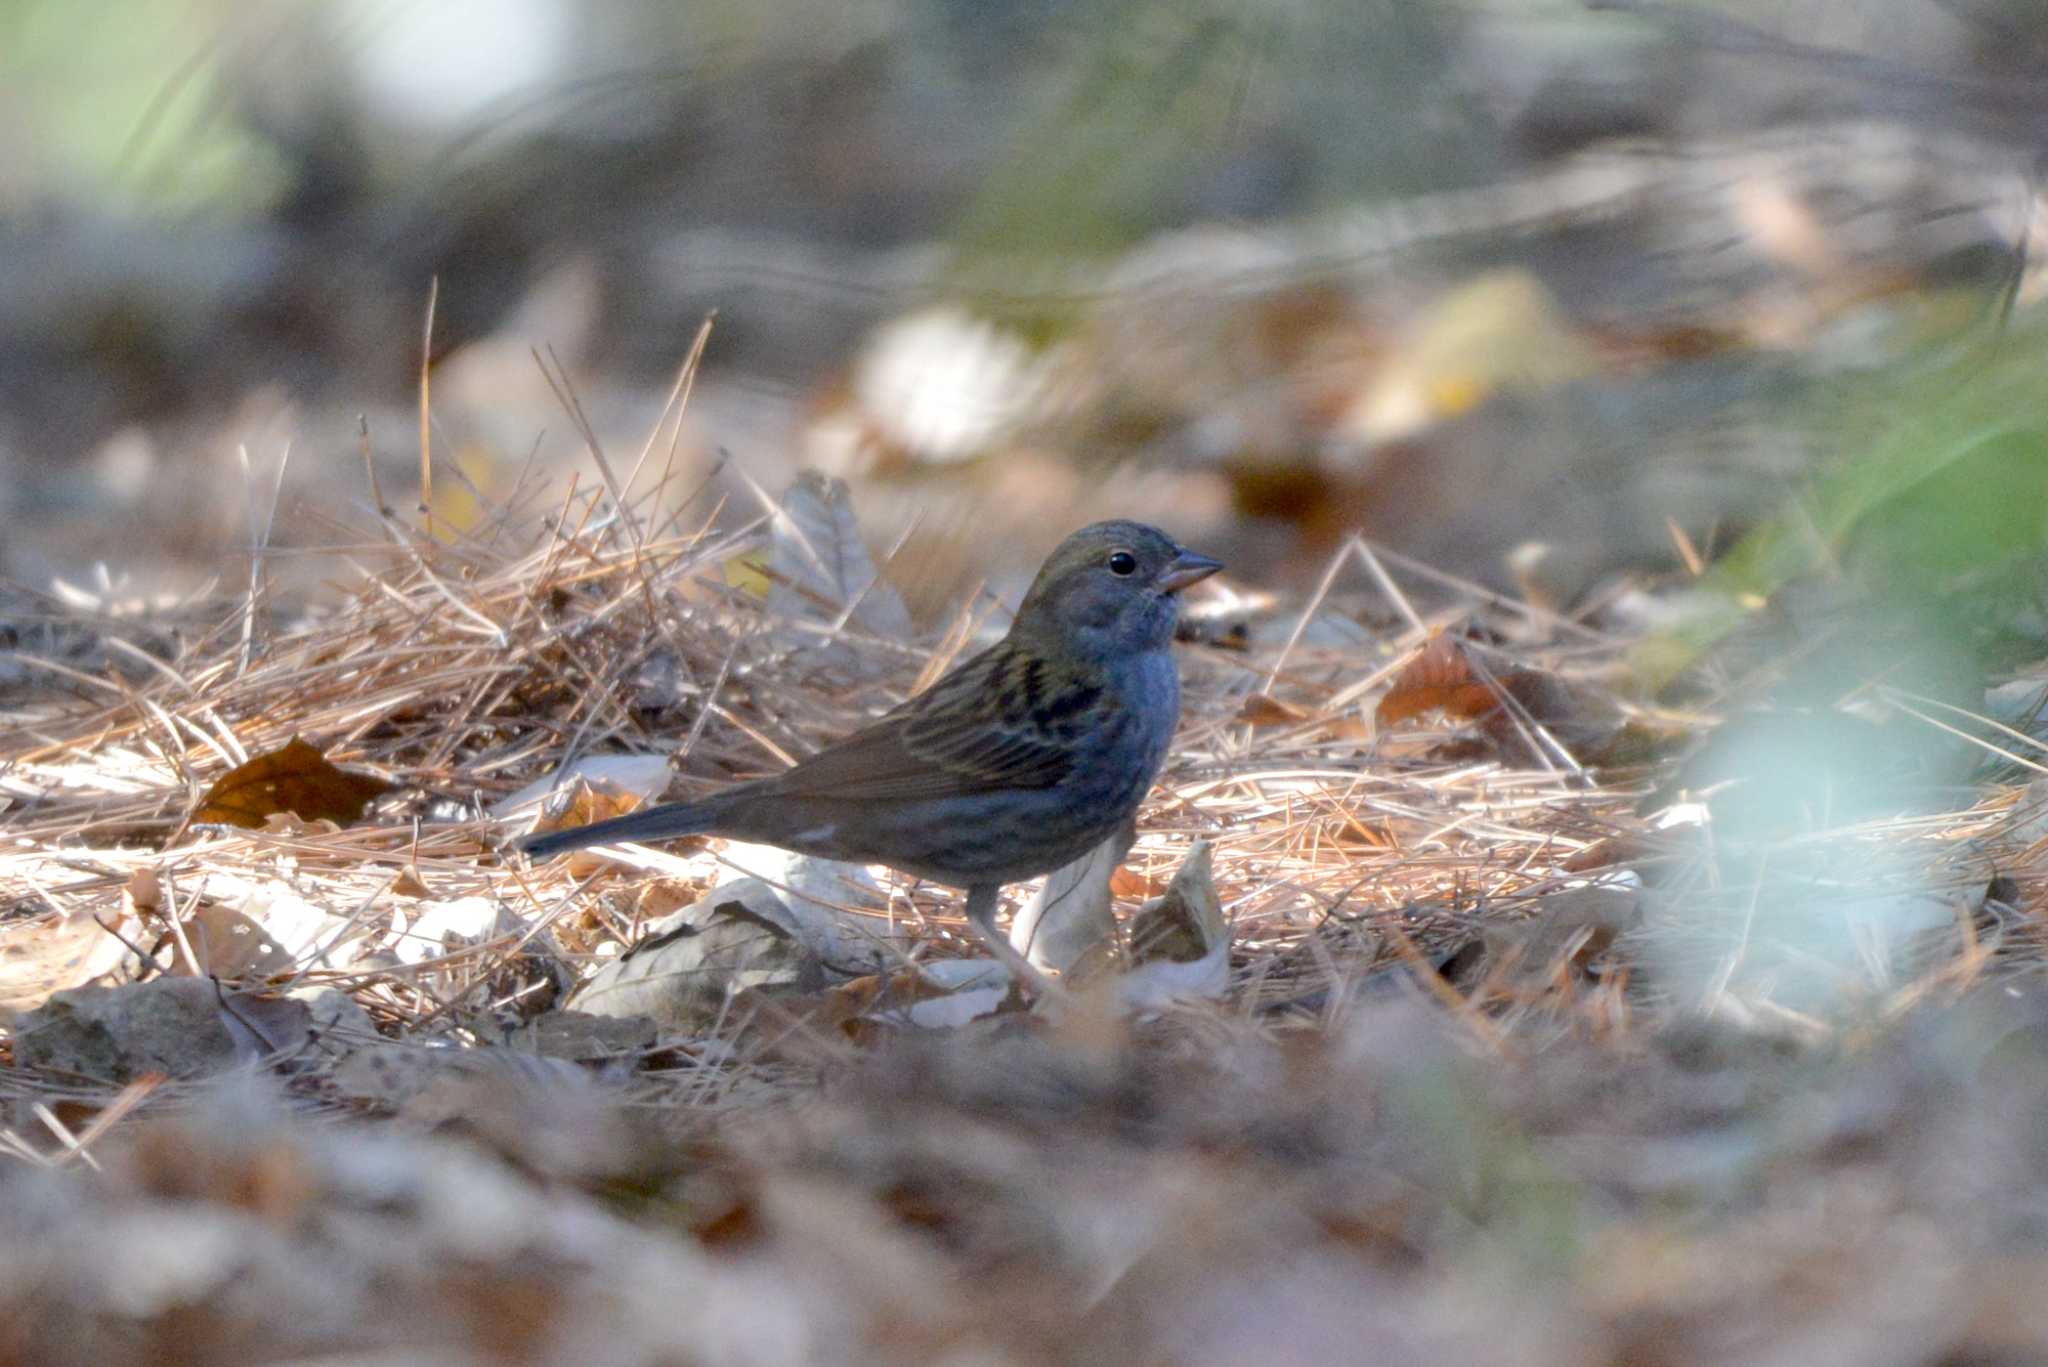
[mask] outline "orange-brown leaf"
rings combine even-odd
[[[560,810],[544,818],[535,828],[535,834],[581,827],[629,813],[642,805],[643,797],[607,780],[578,779],[567,801]]]
[[[627,814],[640,808],[645,800],[643,796],[608,780],[579,778],[567,803],[557,812],[542,819],[533,830],[537,834],[581,827]],[[571,877],[579,880],[616,865],[609,857],[586,850],[576,850],[569,858],[565,868]]]
[[[132,873],[123,888],[124,908],[130,915],[157,911],[162,906],[162,886],[158,875],[154,869],[149,867],[140,867]]]
[[[1492,689],[1476,677],[1463,646],[1453,638],[1440,633],[1430,639],[1413,661],[1400,672],[1377,708],[1376,719],[1381,729],[1440,710],[1455,719],[1468,719],[1484,715],[1498,704]]]
[[[394,786],[371,776],[344,771],[334,766],[312,745],[294,736],[283,748],[253,757],[221,777],[205,795],[194,817],[194,822],[230,824],[250,829],[262,828],[269,816],[288,812],[306,821],[329,820],[344,824],[360,820],[369,802]]]
[[[1236,719],[1254,726],[1289,725],[1302,722],[1311,715],[1307,710],[1262,693],[1252,693],[1245,698]]]
[[[1109,884],[1111,895],[1118,898],[1145,897],[1156,895],[1164,890],[1164,883],[1131,869],[1126,865],[1119,865],[1111,874]]]

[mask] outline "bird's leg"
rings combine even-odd
[[[1000,899],[1000,884],[983,884],[968,889],[965,913],[969,923],[996,959],[1006,967],[1016,979],[1041,999],[1058,995],[1060,991],[1055,981],[1035,966],[1000,933],[994,922]]]

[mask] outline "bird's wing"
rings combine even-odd
[[[1064,673],[1031,654],[1005,642],[953,669],[923,694],[770,781],[780,795],[866,800],[934,798],[1009,788],[1053,787],[1073,769],[1088,713],[1104,692],[1097,682]]]

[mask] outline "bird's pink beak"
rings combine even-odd
[[[1154,581],[1161,591],[1169,594],[1174,593],[1215,573],[1224,567],[1221,561],[1182,549]]]

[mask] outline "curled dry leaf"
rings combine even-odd
[[[902,599],[893,587],[882,581],[860,533],[845,482],[808,469],[783,493],[773,524],[768,609],[776,618],[835,620],[844,612],[858,629],[889,640],[908,640],[913,625]],[[816,647],[815,634],[792,635],[792,643]]]
[[[1383,729],[1438,710],[1458,720],[1476,718],[1494,709],[1499,703],[1492,688],[1478,678],[1461,643],[1440,631],[1428,640],[1412,662],[1398,674],[1376,710],[1376,722]]]
[[[295,736],[279,749],[255,756],[222,776],[206,793],[192,819],[199,823],[223,823],[251,829],[262,828],[272,815],[288,812],[305,821],[330,820],[344,824],[360,820],[369,803],[392,788],[390,783],[367,775],[348,772],[335,767],[312,745]]]
[[[1147,903],[1132,919],[1129,929],[1130,969],[1118,983],[1118,996],[1127,1008],[1140,1010],[1164,1005],[1175,1000],[1219,997],[1227,990],[1230,972],[1230,933],[1214,883],[1212,845],[1203,839],[1191,849],[1164,896]]]
[[[613,818],[638,809],[646,801],[643,795],[603,780],[578,779],[565,805],[535,825],[535,833],[569,829]]]
[[[704,889],[700,884],[678,878],[657,878],[643,885],[634,902],[636,918],[644,922],[656,920],[668,916],[693,904],[703,895]]]
[[[264,818],[260,828],[268,834],[283,837],[295,837],[307,835],[329,835],[341,830],[341,823],[327,818],[307,820],[292,811],[272,812]]]
[[[1063,974],[1075,973],[1087,959],[1114,954],[1117,926],[1111,909],[1112,878],[1129,844],[1129,836],[1121,831],[1073,862],[1050,873],[1036,893],[1013,919],[1009,940],[1036,967]]]
[[[1156,895],[1164,889],[1164,881],[1139,872],[1126,865],[1119,865],[1110,876],[1109,889],[1113,897],[1147,897]]]

